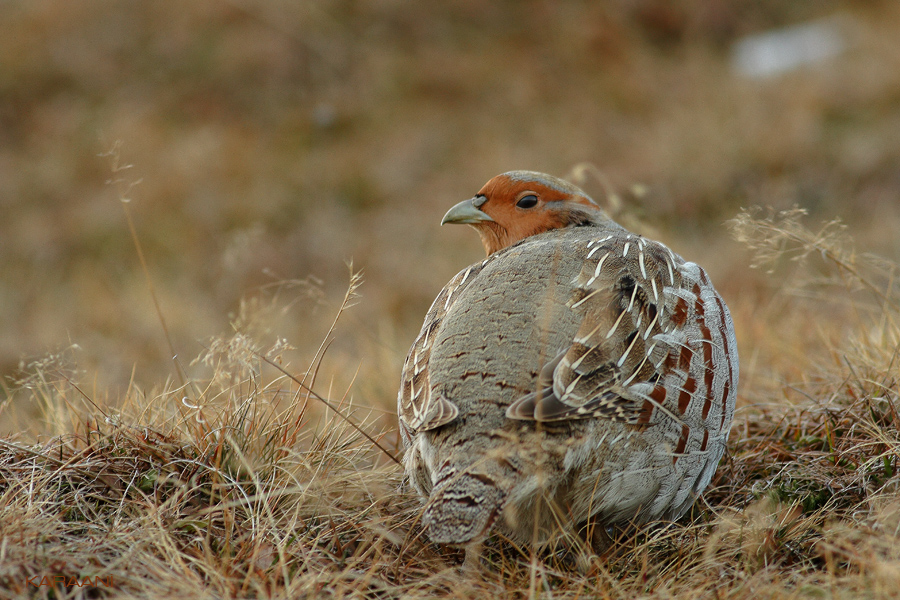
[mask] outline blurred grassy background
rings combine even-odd
[[[341,385],[362,365],[354,390],[364,403],[391,411],[401,362],[431,300],[448,278],[483,254],[476,236],[466,228],[438,228],[442,213],[497,173],[522,167],[566,176],[579,164],[595,165],[580,183],[603,204],[608,186],[624,198],[623,220],[707,266],[735,314],[742,353],[743,390],[774,367],[783,379],[802,371],[813,326],[776,331],[778,301],[765,300],[765,277],[747,273],[748,256],[721,225],[744,205],[805,206],[814,221],[843,218],[863,249],[900,259],[900,4],[890,1],[663,0],[451,2],[198,0],[193,2],[27,0],[2,3],[0,25],[0,373],[8,383],[32,358],[77,344],[73,357],[87,393],[112,400],[131,381],[150,389],[175,372],[121,208],[107,154],[117,140],[130,182],[129,203],[176,350],[186,369],[210,337],[228,331],[235,317],[265,338],[286,337],[297,349],[295,364],[308,365],[348,284],[347,260],[365,271],[361,301],[344,320],[328,364]],[[835,59],[768,79],[743,78],[729,64],[734,42],[747,35],[837,14],[848,49]],[[23,421],[8,420],[0,435],[20,429]]]

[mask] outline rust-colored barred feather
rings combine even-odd
[[[730,419],[726,405],[734,400],[731,394],[734,384],[728,348],[735,345],[724,305],[700,266],[682,260],[663,245],[629,233],[611,234],[587,244],[584,266],[576,280],[570,307],[584,316],[571,346],[550,363],[552,378],[544,370],[536,391],[521,397],[506,410],[509,418],[544,422],[588,418],[603,418],[639,425],[651,424],[657,412],[667,413],[669,419],[701,426],[711,412]],[[718,404],[713,412],[713,399]]]

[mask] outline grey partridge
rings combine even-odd
[[[678,256],[664,245],[632,233],[610,219],[582,190],[557,177],[530,171],[512,171],[491,179],[473,198],[453,206],[441,222],[471,224],[479,233],[488,258],[462,270],[439,292],[405,361],[398,398],[399,426],[406,449],[404,466],[411,485],[427,500],[421,520],[431,541],[477,548],[495,527],[515,541],[537,547],[589,521],[605,526],[679,518],[707,486],[724,452],[734,411],[738,374],[738,355],[731,314],[701,267]]]

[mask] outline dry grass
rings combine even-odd
[[[401,484],[401,470],[390,455],[392,434],[343,396],[328,409],[314,389],[337,319],[310,365],[300,373],[284,359],[292,350],[282,342],[267,351],[236,320],[234,336],[212,340],[201,359],[211,375],[147,394],[132,388],[118,408],[102,408],[76,384],[61,355],[33,364],[15,390],[38,403],[53,437],[37,445],[10,438],[0,441],[0,587],[8,597],[51,592],[27,582],[58,575],[77,578],[112,577],[113,587],[56,589],[52,594],[130,597],[357,597],[386,598],[476,597],[629,598],[707,597],[728,598],[891,598],[900,591],[900,515],[897,354],[898,310],[887,264],[854,253],[830,234],[836,223],[815,234],[804,227],[796,211],[760,218],[744,212],[733,223],[738,236],[764,251],[756,256],[774,267],[793,256],[792,282],[815,269],[819,275],[802,287],[830,286],[829,301],[814,299],[824,313],[845,315],[844,338],[815,358],[819,367],[806,381],[782,384],[783,400],[745,403],[735,419],[730,452],[702,501],[684,521],[621,534],[611,550],[581,570],[565,552],[536,556],[501,539],[493,539],[482,578],[460,571],[461,554],[429,544],[417,524],[419,501]],[[350,308],[360,281],[354,275],[337,317]],[[819,266],[798,259],[825,258]],[[794,307],[793,319],[807,309]]]

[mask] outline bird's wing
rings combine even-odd
[[[543,368],[533,392],[520,398],[507,408],[508,418],[546,422],[588,418],[601,418],[638,425],[654,424],[661,412],[687,426],[720,418],[722,425],[733,409],[737,359],[732,323],[726,307],[699,266],[682,260],[664,245],[624,232],[592,240],[577,250],[585,253],[584,267],[573,282],[574,292],[568,304],[571,310],[581,315],[581,324],[570,345]]]
[[[482,262],[470,266],[459,273],[442,289],[426,315],[422,329],[412,346],[406,359],[401,376],[401,385],[398,396],[398,411],[402,433],[407,443],[413,433],[437,428],[454,420],[458,414],[458,408],[445,398],[431,394],[429,362],[434,343],[444,318],[460,294],[480,272],[489,259]]]

